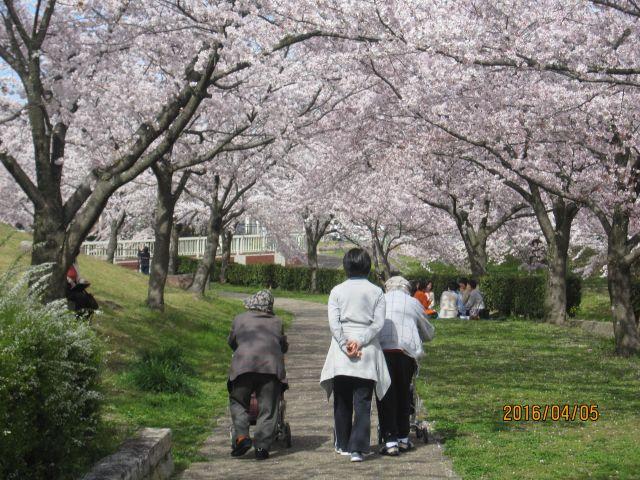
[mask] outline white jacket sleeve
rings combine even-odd
[[[368,344],[377,336],[384,326],[386,311],[386,303],[384,293],[381,292],[375,303],[373,314],[373,321],[361,336],[360,343],[363,347]]]
[[[346,352],[346,344],[348,339],[345,336],[342,327],[340,311],[337,295],[334,291],[332,291],[328,301],[328,314],[329,326],[332,334],[342,351]]]

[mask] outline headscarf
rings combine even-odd
[[[261,290],[251,297],[244,300],[244,305],[246,309],[252,310],[256,310],[261,311],[267,313],[273,313],[274,298],[272,294],[269,290]]]
[[[411,290],[411,286],[410,282],[401,276],[395,276],[388,279],[385,283],[385,288],[386,292],[389,292],[397,290],[401,290],[405,293],[410,295]]]

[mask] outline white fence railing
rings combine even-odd
[[[246,254],[273,253],[277,251],[277,243],[274,238],[268,235],[237,235],[232,238],[231,255]],[[141,246],[148,246],[152,257],[154,252],[154,239],[144,239],[142,240],[118,240],[114,260],[119,261],[137,258],[138,251]],[[207,243],[206,237],[183,237],[179,239],[178,254],[182,256],[201,257],[204,253]],[[84,242],[81,248],[81,253],[91,256],[106,257],[108,241],[93,241],[91,242]],[[293,234],[294,240],[302,250],[305,245],[305,236],[301,234]]]

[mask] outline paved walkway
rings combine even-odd
[[[288,332],[290,350],[286,359],[288,376],[291,388],[286,393],[287,407],[286,420],[291,424],[294,445],[289,450],[280,445],[274,445],[269,460],[261,462],[255,460],[253,450],[240,458],[230,458],[229,421],[228,416],[221,418],[212,434],[204,444],[202,453],[208,458],[208,462],[196,463],[181,475],[181,480],[248,479],[258,480],[277,479],[338,479],[347,474],[349,480],[362,478],[371,479],[440,479],[459,478],[453,473],[451,462],[444,456],[441,445],[416,442],[416,449],[399,457],[382,457],[376,454],[368,456],[362,464],[351,464],[349,458],[335,454],[333,450],[332,415],[332,403],[328,403],[324,392],[319,385],[319,377],[330,342],[330,335],[326,318],[326,306],[316,303],[287,299],[277,299],[276,307],[291,311],[296,317]],[[377,441],[376,428],[378,416],[374,413],[372,419],[372,444]],[[372,451],[378,450],[372,445]]]

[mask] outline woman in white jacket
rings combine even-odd
[[[390,385],[389,375],[378,337],[385,320],[385,300],[383,290],[366,280],[371,268],[371,259],[367,252],[361,249],[352,249],[345,254],[343,263],[348,279],[331,291],[328,304],[328,312],[329,324],[332,335],[331,343],[321,375],[321,384],[329,397],[333,391],[334,401],[335,448],[337,453],[351,456],[351,461],[360,462],[370,447],[370,416],[372,396],[374,388],[378,397],[383,397]]]
[[[409,440],[411,399],[410,386],[417,367],[417,359],[423,355],[422,343],[433,339],[435,332],[433,325],[428,321],[422,304],[410,295],[410,283],[402,277],[396,276],[389,279],[385,284],[386,292],[385,299],[386,309],[385,322],[379,338],[391,379],[391,386],[384,397],[378,397],[377,403],[381,432],[384,444],[379,452],[384,455],[397,456],[400,452],[409,450],[413,446]]]

